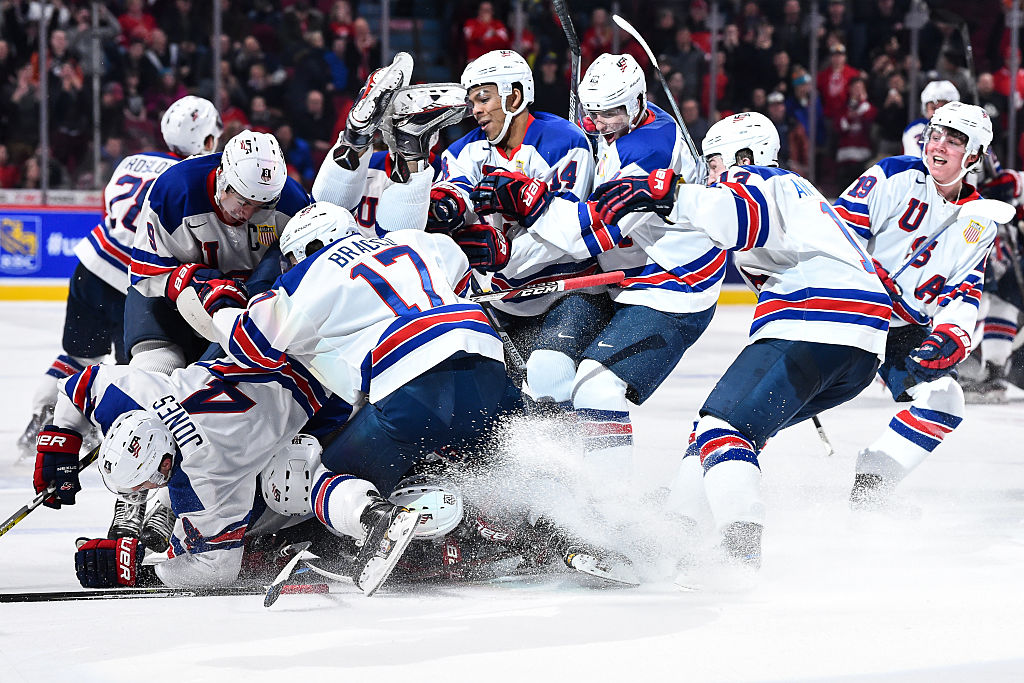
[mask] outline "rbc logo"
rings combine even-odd
[[[0,215],[0,272],[12,274],[23,274],[37,272],[41,267],[41,244],[42,238],[41,221],[40,217]]]

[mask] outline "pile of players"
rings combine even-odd
[[[250,569],[257,549],[302,536],[341,538],[353,581],[371,595],[402,561],[406,576],[461,577],[559,564],[622,583],[638,582],[627,553],[597,544],[540,508],[503,516],[485,495],[464,501],[453,479],[466,470],[485,470],[496,436],[513,416],[570,424],[579,452],[581,504],[642,499],[631,483],[633,444],[630,406],[648,400],[712,320],[726,268],[726,251],[758,297],[748,343],[701,405],[662,515],[678,529],[669,553],[693,563],[693,546],[712,546],[715,560],[752,570],[760,565],[765,508],[760,492],[759,453],[776,432],[852,399],[879,375],[900,407],[880,436],[859,453],[851,499],[854,508],[884,508],[896,487],[964,418],[964,397],[955,372],[972,348],[995,221],[969,211],[978,194],[964,177],[982,166],[993,136],[986,111],[954,100],[933,110],[919,154],[882,159],[831,204],[805,179],[776,165],[780,139],[771,121],[757,113],[740,113],[713,124],[700,146],[711,172],[705,184],[677,121],[647,100],[646,75],[630,55],[603,54],[578,84],[583,126],[529,109],[535,93],[530,68],[519,54],[501,49],[468,64],[459,83],[411,84],[412,58],[403,53],[371,75],[317,176],[311,199],[287,175],[283,156],[272,135],[244,131],[214,154],[221,125],[212,104],[188,97],[168,109],[162,131],[178,162],[152,154],[126,158],[107,187],[107,218],[79,248],[81,263],[71,283],[63,349],[40,392],[22,445],[36,453],[35,490],[52,489],[51,508],[75,503],[82,443],[98,428],[100,477],[118,499],[108,539],[83,539],[74,560],[82,586],[230,584]],[[505,299],[485,309],[468,298],[473,290],[510,288],[603,271],[623,271],[622,283],[602,290]],[[470,114],[478,127],[434,157],[439,131]],[[526,358],[507,370],[504,339]],[[120,365],[98,364],[114,343]],[[372,148],[378,129],[387,149]],[[146,495],[159,496],[146,515]]]

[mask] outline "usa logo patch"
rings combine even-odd
[[[984,230],[984,226],[976,221],[971,220],[963,231],[963,236],[967,244],[977,244],[981,235]]]
[[[269,247],[277,241],[278,237],[276,230],[276,226],[273,224],[259,224],[255,226],[257,240],[261,245]]]

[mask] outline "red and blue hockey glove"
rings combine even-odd
[[[453,233],[452,237],[466,254],[471,267],[487,271],[499,271],[507,265],[510,254],[510,245],[509,241],[502,231],[487,224],[476,224],[463,227]]]
[[[183,290],[187,288],[195,289],[206,311],[211,314],[224,307],[237,307],[244,308],[249,300],[244,285],[241,281],[224,277],[220,271],[195,263],[180,265],[170,273],[167,284],[166,295],[171,302],[175,303]]]
[[[965,358],[971,342],[970,337],[961,327],[951,324],[942,324],[935,327],[918,348],[911,352],[908,371],[913,379],[919,383],[933,380],[951,373],[956,364]]]
[[[533,225],[550,203],[552,196],[547,183],[537,178],[531,178],[521,173],[505,171],[495,171],[485,176],[470,195],[476,213],[481,216],[498,213],[518,222],[528,228]]]
[[[62,504],[74,505],[77,492],[81,490],[79,478],[79,463],[78,456],[83,437],[75,430],[48,425],[41,430],[37,439],[37,454],[33,482],[36,493],[44,492],[52,484],[56,486],[55,494],[44,500],[43,505],[59,510]]]
[[[439,182],[432,186],[430,192],[430,200],[426,228],[426,232],[439,232],[449,234],[465,224],[464,216],[467,207],[462,195],[451,183]]]
[[[983,197],[1011,203],[1021,196],[1022,186],[1020,175],[1017,171],[1005,170],[980,185],[978,191]]]
[[[603,184],[592,193],[588,201],[605,224],[617,225],[624,216],[634,212],[653,212],[663,217],[667,216],[672,210],[675,200],[675,189],[681,178],[671,169],[658,169],[645,176],[620,178]]]
[[[79,539],[78,550],[75,555],[76,574],[81,585],[87,588],[109,588],[153,585],[159,583],[151,567],[142,568],[145,551],[136,538],[128,537],[120,537],[113,539]]]

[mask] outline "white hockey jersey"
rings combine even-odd
[[[737,269],[759,296],[749,334],[751,341],[768,338],[808,341],[857,347],[883,357],[892,305],[870,261],[847,226],[820,193],[810,183],[792,171],[758,166],[733,166],[711,187],[679,184],[675,205],[669,219],[683,229],[696,229],[708,235],[719,247],[733,251]]]
[[[835,210],[849,225],[863,248],[893,276],[918,247],[933,236],[941,224],[961,206],[980,197],[972,187],[965,185],[962,199],[953,204],[939,195],[923,161],[910,155],[886,158],[868,169],[835,202]],[[895,279],[903,293],[903,301],[895,304],[892,326],[917,325],[955,324],[968,331],[974,330],[981,296],[986,258],[996,234],[996,226],[992,221],[960,219],[945,230],[932,247],[922,254]]]
[[[326,201],[348,209],[360,226],[379,235],[398,229],[424,229],[429,208],[430,185],[438,171],[432,166],[412,174],[407,182],[397,183],[390,178],[391,162],[388,152],[367,150],[360,158],[359,168],[352,170],[343,168],[333,161],[335,145],[319,169],[312,190],[313,201]]]
[[[104,191],[104,217],[88,235],[75,246],[75,254],[87,269],[119,292],[126,293],[129,287],[129,275],[132,247],[138,226],[139,216],[151,186],[159,175],[179,161],[180,157],[164,152],[145,152],[126,157],[116,167]]]
[[[726,253],[700,232],[674,230],[665,220],[653,213],[628,214],[617,226],[594,222],[585,203],[574,205],[556,199],[543,218],[533,225],[529,237],[513,242],[513,258],[517,250],[534,257],[544,250],[540,243],[546,243],[577,258],[596,257],[603,272],[621,270],[626,274],[622,284],[609,290],[615,302],[644,306],[670,313],[702,312],[717,303],[726,268]],[[696,168],[678,126],[670,115],[650,104],[647,122],[609,145],[601,137],[598,153],[596,185],[622,177],[645,177],[657,168],[671,168],[689,182],[695,182]]]
[[[268,249],[275,244],[284,226],[292,216],[310,203],[309,197],[298,183],[289,177],[275,209],[257,212],[246,225],[234,227],[220,221],[214,201],[216,168],[220,165],[221,153],[188,158],[175,165],[153,183],[140,215],[132,251],[131,285],[146,297],[164,297],[168,274],[177,266],[186,263],[200,263],[232,277],[246,277],[260,261]]]
[[[246,310],[223,309],[214,314],[214,323],[232,357],[245,367],[275,369],[291,357],[304,365],[334,394],[354,405],[367,396],[374,403],[461,350],[504,362],[503,345],[479,306],[460,297],[468,288],[470,272],[466,256],[448,236],[404,229],[378,238],[355,234],[343,238],[307,258],[280,278],[276,288],[254,298]]]
[[[488,142],[483,132],[478,128],[455,142],[442,154],[440,179],[451,183],[457,187],[470,210],[466,221],[479,222],[473,211],[469,194],[486,174],[499,170],[519,172],[547,183],[550,190],[573,204],[587,198],[593,188],[594,164],[589,145],[583,132],[575,125],[556,115],[541,112],[530,115],[523,142],[509,157]],[[544,253],[538,261],[535,252],[512,250],[509,262],[502,270],[491,274],[489,286],[496,289],[521,287],[530,284],[597,272],[596,262],[590,257],[581,260],[566,254]],[[510,301],[493,302],[495,307],[511,315],[530,316],[544,313],[561,294],[550,294],[537,297],[523,297]],[[521,225],[504,222],[506,233],[514,241],[526,231]],[[495,225],[504,220],[499,215],[486,217]]]
[[[243,542],[254,501],[257,474],[323,404],[329,395],[300,365],[282,364],[276,371],[254,370],[222,360],[194,364],[166,374],[131,369],[124,365],[94,365],[68,378],[60,388],[54,424],[83,431],[89,421],[105,433],[118,416],[129,410],[144,409],[156,413],[171,431],[179,450],[168,487],[173,511],[177,516],[167,560],[155,566],[157,576],[167,586],[227,585],[236,579],[242,559]]]

